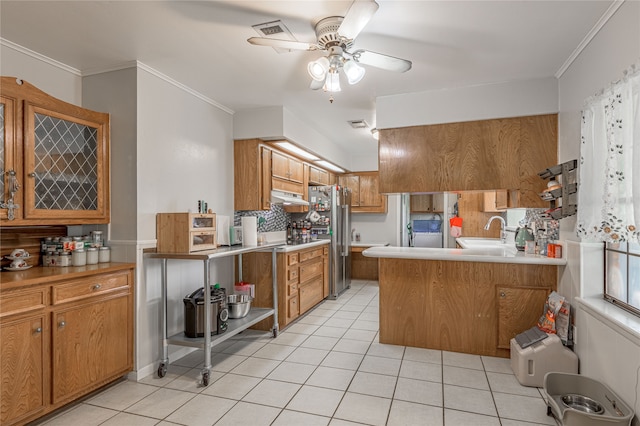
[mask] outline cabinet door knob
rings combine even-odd
[[[34,172],[32,172],[28,174],[28,176],[34,178],[36,177],[36,173]]]
[[[95,290],[99,290],[101,288],[101,284],[97,284],[92,287],[94,291]]]
[[[65,321],[61,321],[60,323],[59,321],[59,328],[62,328],[66,326],[66,322]]]
[[[41,333],[42,331],[42,327],[38,327],[34,330],[35,332],[36,333]]]
[[[505,298],[503,297],[507,297],[506,296],[505,292],[500,292],[500,297]]]

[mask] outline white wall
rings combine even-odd
[[[130,68],[83,77],[83,106],[98,111],[110,113],[111,131],[110,135],[111,203],[111,221],[109,227],[109,240],[127,241],[135,242],[137,235],[137,188],[135,184],[137,169],[137,152],[136,148],[137,134],[137,109],[136,78],[137,72],[135,64]]]
[[[313,129],[310,125],[299,118],[289,110],[281,106],[273,106],[239,111],[234,114],[233,133],[234,139],[245,139],[258,138],[267,140],[286,139],[327,160],[341,167],[352,171],[351,158],[337,143],[328,139]],[[377,170],[377,166],[372,170]]]
[[[489,119],[554,113],[558,111],[557,81],[554,77],[541,79],[527,80],[441,90],[435,90],[378,97],[376,103],[377,128],[382,129]]]
[[[571,298],[580,297],[590,301],[579,305],[576,322],[578,333],[576,350],[581,360],[581,373],[600,380],[612,388],[629,405],[635,405],[636,413],[640,413],[640,401],[636,401],[640,391],[637,374],[640,367],[640,332],[628,334],[623,326],[615,325],[621,321],[639,324],[638,319],[610,305],[602,305],[603,258],[601,246],[588,243],[570,241],[568,245],[568,264],[561,277],[560,292]],[[580,142],[580,111],[585,100],[607,86],[612,82],[621,78],[623,71],[640,59],[640,2],[626,0],[559,79],[559,157],[561,161],[579,158]],[[575,233],[575,219],[564,219],[561,223],[561,239],[578,240]],[[614,310],[620,319],[616,320],[607,310]],[[580,210],[590,206],[578,206]]]

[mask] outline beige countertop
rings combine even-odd
[[[567,264],[566,257],[558,258],[551,258],[544,256],[523,253],[525,252],[505,250],[497,248],[475,248],[463,249],[441,248],[403,247],[396,247],[389,246],[385,247],[371,247],[362,252],[367,257],[409,259],[439,260],[477,262],[502,263],[525,264],[554,265],[562,266]],[[566,253],[565,249],[562,253]]]

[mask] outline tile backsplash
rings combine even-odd
[[[245,211],[234,211],[234,226],[241,226],[241,217],[253,216],[257,217],[258,227],[258,232],[267,232],[286,231],[288,222],[290,217],[288,213],[284,211],[282,204],[271,204],[271,210]]]

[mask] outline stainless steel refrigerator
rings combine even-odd
[[[318,215],[311,215],[317,220],[312,225],[312,232],[318,233],[318,239],[330,239],[330,262],[329,299],[335,299],[345,290],[350,288],[351,278],[351,190],[333,184],[332,186],[315,186],[309,187],[309,194],[310,212],[316,211]]]

